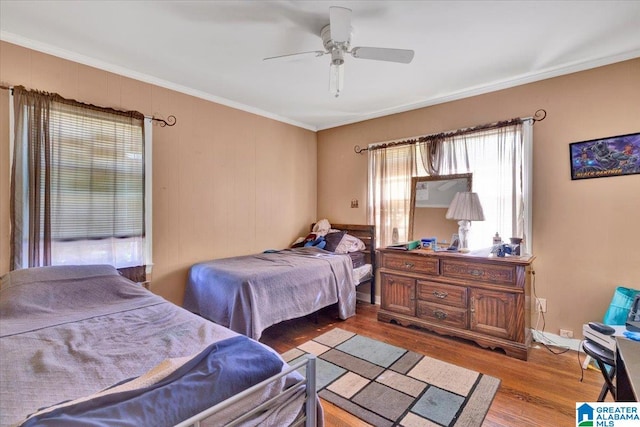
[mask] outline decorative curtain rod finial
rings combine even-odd
[[[534,114],[533,119],[533,124],[535,124],[537,122],[542,121],[546,118],[547,114],[546,110],[542,109],[538,109]]]
[[[365,151],[368,151],[368,148],[360,148],[359,144],[358,146],[357,144],[354,148],[355,153],[360,154],[361,154]]]
[[[177,118],[173,115],[171,115],[167,117],[167,120],[162,119],[154,117],[151,118],[152,121],[157,122],[157,124],[161,127],[169,126],[170,127],[174,126],[177,122]]]

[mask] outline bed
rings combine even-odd
[[[375,227],[368,225],[333,224],[329,233],[324,236],[327,242],[334,240],[331,247],[304,246],[250,255],[212,260],[194,264],[190,269],[186,286],[183,308],[258,341],[265,329],[282,321],[298,318],[315,312],[329,305],[337,304],[339,317],[345,319],[355,314],[356,286],[370,284],[371,303],[375,303]],[[355,250],[343,244],[347,239],[345,235],[360,242]],[[358,259],[354,254],[362,255]]]
[[[271,348],[184,310],[123,277],[110,265],[92,266],[45,267],[13,271],[3,276],[0,289],[0,426],[159,426],[267,425],[323,425],[322,411],[315,393],[315,360],[311,358],[301,364],[290,366]]]

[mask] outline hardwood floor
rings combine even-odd
[[[579,362],[577,352],[571,351],[557,355],[536,343],[530,352],[528,361],[514,359],[497,350],[484,349],[468,341],[441,336],[422,330],[416,330],[377,321],[377,306],[358,301],[357,315],[345,321],[338,319],[335,305],[322,310],[316,315],[285,322],[271,327],[264,332],[261,341],[282,353],[333,328],[338,327],[451,363],[502,379],[500,387],[482,426],[495,427],[502,426],[506,427],[545,426],[554,427],[575,426],[575,403],[579,401],[596,401],[603,382],[600,372],[590,369],[584,370],[584,378],[580,382],[582,356]],[[326,426],[366,426],[367,424],[323,400]]]

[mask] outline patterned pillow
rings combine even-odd
[[[345,233],[342,239],[334,251],[336,253],[342,254],[364,250],[366,247],[364,242],[356,237]]]

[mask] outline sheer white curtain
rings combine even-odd
[[[406,231],[409,213],[411,176],[472,173],[473,191],[478,193],[485,213],[485,221],[473,222],[469,238],[469,248],[473,250],[491,246],[493,236],[497,231],[507,242],[509,237],[522,237],[530,253],[531,243],[531,156],[532,120],[519,121],[478,131],[454,133],[434,138],[420,138],[421,142],[369,150],[369,189],[370,221],[378,226],[380,246],[391,243],[392,227],[398,227],[401,241],[407,239]],[[404,169],[398,167],[400,157],[407,162]],[[417,151],[418,165],[410,165]]]
[[[413,144],[368,151],[369,159],[369,187],[368,208],[369,224],[376,224],[376,240],[379,246],[386,246],[392,243],[395,228],[398,234],[398,241],[402,242],[408,239],[407,235],[411,193],[411,178],[416,175],[416,149]]]
[[[485,215],[485,221],[472,222],[472,230],[469,240],[470,248],[475,249],[491,246],[493,236],[497,231],[507,243],[509,237],[524,237],[524,227],[523,152],[522,123],[517,125],[484,131],[476,135],[470,135],[466,142],[470,161],[470,167],[473,174],[473,191],[478,193]]]

